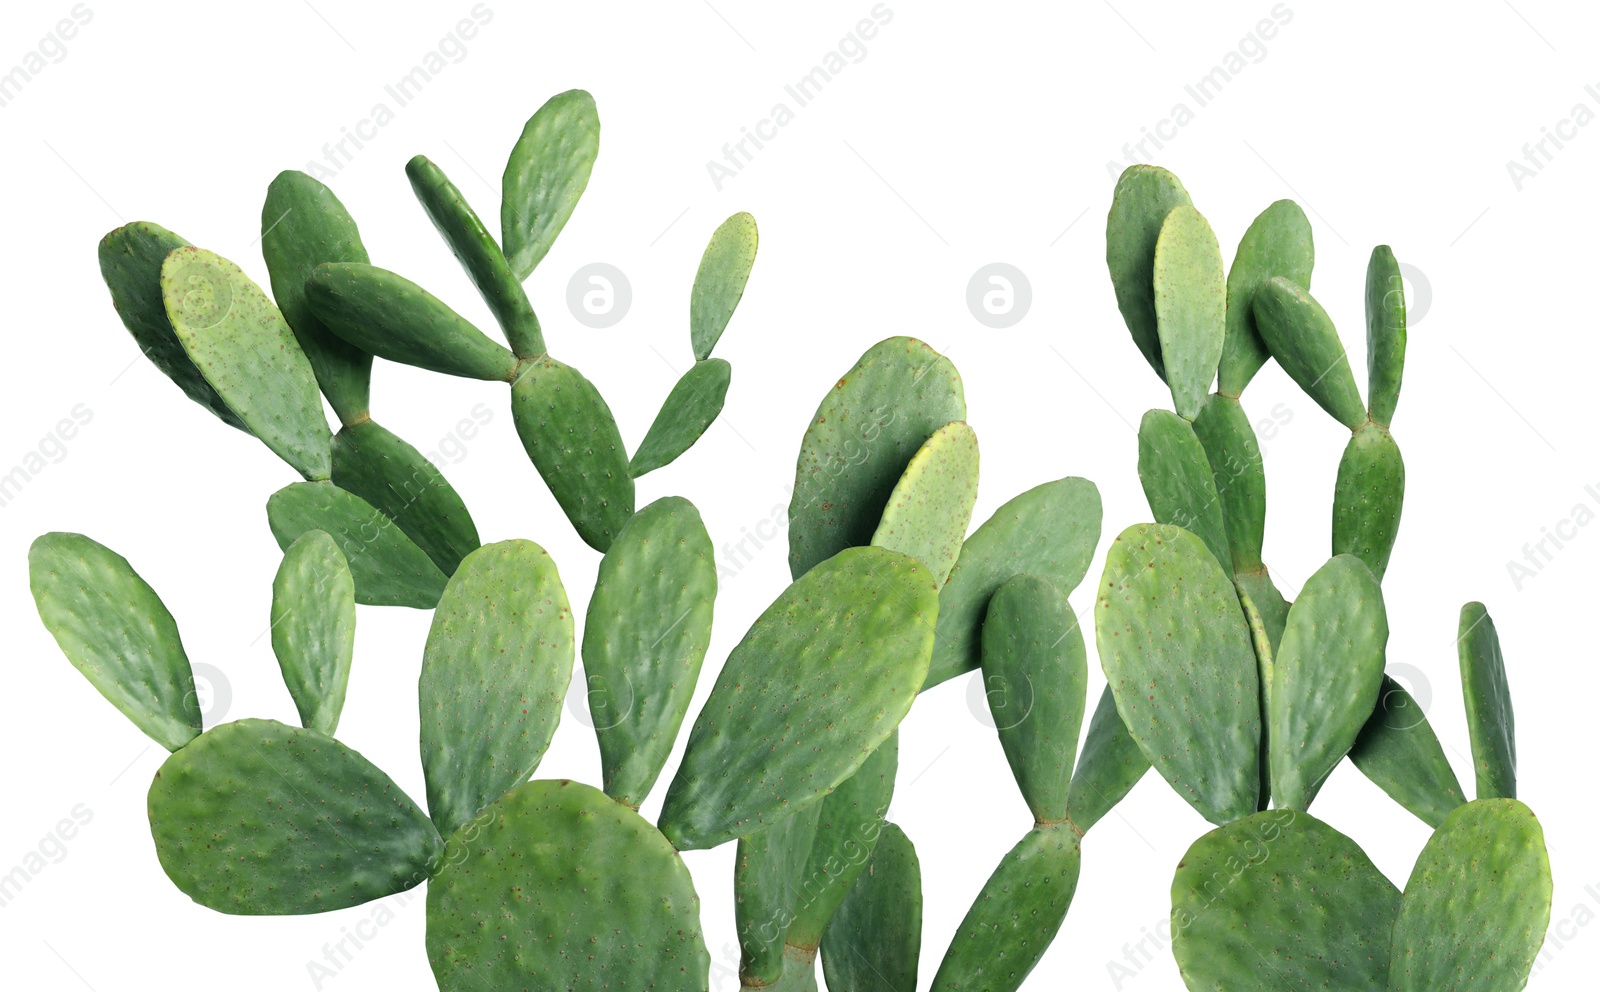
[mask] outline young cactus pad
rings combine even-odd
[[[357,602],[372,605],[398,605],[431,610],[436,605],[448,579],[435,563],[387,516],[356,495],[328,482],[294,483],[274,493],[267,503],[268,522],[280,548],[286,551],[301,535],[313,530],[324,530],[334,537],[347,560],[355,580]]]
[[[865,992],[916,992],[918,962],[922,931],[922,901],[920,864],[913,843],[897,825],[885,822],[865,866],[833,917],[819,947],[827,988]]]
[[[586,91],[574,89],[552,97],[528,120],[509,157],[503,176],[501,210],[502,246],[516,278],[525,280],[548,252],[554,240],[570,218],[588,183],[598,152],[600,126],[594,100]]]
[[[286,685],[296,705],[303,726],[331,736],[335,732],[344,702],[353,657],[356,615],[355,584],[348,565],[335,540],[323,530],[308,531],[288,547],[274,580],[270,630],[272,645]]]

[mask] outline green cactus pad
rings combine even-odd
[[[1022,795],[1039,824],[1057,824],[1067,818],[1068,797],[1086,698],[1087,666],[1083,635],[1068,599],[1054,584],[1037,576],[1019,575],[1004,582],[989,601],[982,631],[982,676],[989,706],[1003,748]]]
[[[271,617],[271,642],[284,679],[301,718],[302,726],[331,736],[335,732],[343,706],[353,656],[356,618],[355,586],[351,571],[334,538],[322,530],[311,530],[292,542],[274,578]]]
[[[848,893],[824,935],[820,946],[823,969],[828,989],[852,992],[915,992],[922,925],[921,869],[913,844],[898,826],[885,822],[868,863]]]
[[[610,408],[593,384],[575,369],[547,356],[523,365],[512,384],[512,414],[517,432],[531,461],[580,537],[593,549],[605,552],[634,511],[634,482],[628,468],[626,450]]]
[[[1116,708],[1115,698],[1108,685],[1103,691],[1092,719],[1071,781],[1068,802],[1068,818],[1077,831],[1085,833],[1098,822],[1126,796],[1152,766],[1129,733]]]
[[[732,369],[728,362],[714,358],[696,362],[674,385],[628,465],[629,472],[635,479],[669,464],[688,450],[710,426],[722,410],[731,380]]]
[[[1359,428],[1368,418],[1345,352],[1331,319],[1323,308],[1303,287],[1282,276],[1275,276],[1257,288],[1252,304],[1252,313],[1261,337],[1280,366],[1318,405],[1351,430]]]
[[[1263,566],[1255,571],[1238,571],[1235,575],[1235,586],[1241,597],[1248,596],[1252,601],[1261,618],[1273,652],[1277,651],[1287,620],[1290,605],[1275,586],[1267,569]]]
[[[939,616],[935,646],[925,690],[981,665],[980,628],[990,598],[1002,583],[1014,575],[1028,573],[1047,579],[1068,594],[1081,582],[1091,562],[1100,534],[1102,508],[1097,488],[1087,479],[1068,477],[1034,487],[1005,503],[964,542],[956,564],[940,593]]]
[[[1218,392],[1236,400],[1270,355],[1256,327],[1252,304],[1257,288],[1274,276],[1284,276],[1300,286],[1309,288],[1315,259],[1311,224],[1301,208],[1292,200],[1276,200],[1256,217],[1241,239],[1227,277],[1227,302],[1226,335],[1218,371]]]
[[[894,337],[875,344],[832,388],[817,409],[802,439],[789,515],[789,564],[795,579],[844,548],[868,544],[880,522],[883,511],[909,460],[939,427],[965,419],[966,409],[961,379],[951,362],[916,338]]]
[[[237,265],[211,252],[190,246],[175,248],[162,264],[160,282],[168,317],[189,358],[256,437],[308,479],[326,479],[330,472],[330,436],[313,370],[279,310]]]
[[[558,724],[574,661],[574,624],[567,598],[555,565],[543,548],[529,540],[513,540],[487,545],[467,556],[444,590],[433,618],[424,652],[419,687],[422,761],[430,815],[442,835],[449,836],[489,804],[526,779],[537,767]]]
[[[1546,935],[1551,910],[1552,877],[1541,826],[1530,809],[1512,798],[1471,801],[1450,813],[1422,851],[1408,881],[1394,929],[1388,988],[1394,992],[1506,992],[1523,988]]]
[[[1280,808],[1305,810],[1323,781],[1353,745],[1378,701],[1389,629],[1381,588],[1366,566],[1354,556],[1342,555],[1330,559],[1307,580],[1289,614],[1282,641],[1274,657],[1268,719],[1274,799]]]
[[[406,172],[414,192],[436,229],[458,260],[492,312],[516,355],[521,358],[535,358],[546,352],[539,322],[519,279],[512,271],[500,247],[460,192],[436,164],[423,155],[417,155],[407,163]]]
[[[870,544],[908,554],[924,563],[942,587],[959,555],[977,498],[979,453],[975,432],[966,423],[956,422],[937,429],[912,458],[890,496]]]
[[[363,499],[328,482],[292,484],[274,493],[267,503],[268,522],[281,550],[285,550],[302,535],[311,530],[324,530],[334,538],[348,562],[355,581],[357,603],[372,605],[387,605],[431,609],[436,605],[448,579],[419,547],[409,539],[392,520]]]
[[[1261,728],[1256,655],[1233,586],[1201,539],[1178,527],[1138,523],[1121,532],[1109,550],[1095,606],[1096,643],[1101,662],[1123,720],[1146,757],[1181,796],[1212,823],[1226,823],[1256,811],[1259,789],[1259,747]]]
[[[550,249],[552,243],[569,220],[589,180],[598,151],[600,126],[594,100],[587,92],[574,89],[551,97],[527,122],[508,159],[502,182],[501,228],[504,253],[517,277],[525,280]]]
[[[1354,841],[1306,813],[1287,810],[1261,812],[1205,834],[1190,847],[1177,868],[1171,887],[1172,952],[1187,987],[1195,992],[1224,989],[1254,992],[1285,989],[1357,990],[1382,987],[1389,965],[1389,935],[1400,907],[1400,894]]]
[[[1189,421],[1169,411],[1151,409],[1142,418],[1138,434],[1138,474],[1154,519],[1161,524],[1181,527],[1201,538],[1230,578],[1233,574],[1233,560],[1221,503],[1207,452]]]
[[[1261,570],[1266,508],[1266,485],[1260,447],[1253,427],[1238,401],[1221,394],[1211,394],[1191,426],[1202,447],[1211,472],[1213,488],[1219,500],[1231,557],[1231,571],[1236,573]]]
[[[690,303],[690,326],[692,347],[697,361],[708,360],[740,301],[756,257],[759,237],[755,220],[749,213],[741,212],[728,217],[714,232],[701,259],[693,285]]]
[[[1162,224],[1154,259],[1153,284],[1158,332],[1165,373],[1177,413],[1190,421],[1197,415],[1215,378],[1225,335],[1226,294],[1224,262],[1216,238],[1205,218],[1190,205],[1179,204],[1170,211]]]
[[[1465,801],[1463,790],[1420,704],[1401,685],[1385,675],[1381,685],[1378,702],[1348,755],[1354,765],[1392,798],[1433,828],[1439,827],[1450,812]]]
[[[261,216],[261,246],[274,298],[311,365],[320,388],[342,423],[356,422],[368,414],[372,356],[331,332],[311,309],[306,297],[306,282],[317,265],[327,262],[365,263],[369,260],[354,220],[329,188],[304,172],[289,169],[279,174],[269,186]]]
[[[423,288],[397,274],[373,265],[353,263],[325,263],[316,267],[306,282],[306,299],[313,312],[336,334],[354,346],[384,359],[446,374],[484,380],[510,381],[516,373],[517,357]]]
[[[439,470],[411,445],[372,420],[345,425],[334,437],[332,481],[341,488],[362,498],[388,516],[422,550],[446,576],[453,573],[463,557],[480,546],[479,535],[467,507]]]
[[[414,887],[431,876],[439,860],[442,844],[430,821],[387,775],[358,753],[322,733],[266,720],[248,719],[217,726],[168,758],[156,775],[148,794],[149,819],[158,857],[170,880],[197,903],[221,912],[242,915],[316,914],[349,907]]]
[[[1106,229],[1106,259],[1120,312],[1142,354],[1160,377],[1166,378],[1159,335],[1154,286],[1154,268],[1159,235],[1166,217],[1176,206],[1192,204],[1189,195],[1176,176],[1166,170],[1148,165],[1134,165],[1125,170],[1117,181]]]
[[[1274,660],[1277,650],[1259,610],[1247,591],[1235,583],[1235,590],[1249,629],[1257,663],[1257,672],[1262,714],[1262,733],[1259,750],[1260,792],[1258,796],[1258,810],[1264,810],[1270,806],[1273,797],[1270,761],[1272,697],[1274,681]]]
[[[1476,798],[1516,798],[1516,756],[1514,714],[1498,635],[1493,621],[1483,603],[1471,602],[1461,608],[1458,625],[1457,650],[1476,780]]]
[[[909,709],[926,674],[938,607],[937,588],[925,566],[908,556],[878,548],[850,548],[801,576],[764,612],[730,655],[690,734],[684,758],[666,796],[660,827],[678,850],[706,848],[749,833],[806,807],[843,782],[888,738]]]
[[[1041,958],[1061,927],[1074,896],[1082,859],[1076,835],[1064,826],[1036,827],[1014,846],[991,875],[960,924],[933,979],[932,992],[980,989],[989,992],[1015,992]]]
[[[700,928],[699,903],[689,872],[671,846],[645,820],[592,787],[569,781],[540,780],[523,784],[492,805],[448,841],[440,869],[428,885],[426,950],[441,992],[479,992],[486,989],[650,989],[662,992],[705,992],[710,962]]]
[[[714,549],[695,505],[680,497],[666,497],[644,507],[628,521],[602,560],[584,626],[582,653],[589,705],[600,747],[605,793],[637,810],[654,784],[672,748],[691,701],[711,635],[717,579]]]
[[[1380,582],[1384,577],[1397,535],[1403,504],[1405,471],[1400,449],[1387,429],[1370,422],[1356,430],[1345,448],[1339,465],[1333,503],[1332,554],[1350,554],[1361,558]]]
[[[1376,424],[1388,427],[1392,421],[1401,387],[1407,339],[1407,323],[1403,281],[1398,262],[1390,246],[1380,245],[1372,250],[1366,276],[1365,306],[1367,330],[1368,380],[1368,414]]]
[[[83,535],[53,531],[37,538],[29,549],[29,584],[39,615],[67,658],[105,698],[126,715],[138,728],[172,752],[182,748],[201,733],[202,717],[189,663],[175,621],[156,593],[119,554]]]
[[[143,354],[190,398],[229,425],[249,434],[249,428],[229,406],[193,364],[173,329],[162,298],[160,278],[161,265],[171,250],[188,245],[188,241],[152,222],[135,222],[111,231],[101,240],[98,251],[101,276],[110,292],[115,310]]]
[[[767,987],[777,984],[784,972],[786,937],[797,903],[817,890],[815,883],[808,886],[805,871],[824,805],[815,802],[807,808],[772,825],[738,839],[734,875],[735,914],[741,954],[740,979],[745,986]]]

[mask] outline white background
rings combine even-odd
[[[718,191],[706,165],[759,121],[872,10],[872,0],[564,5],[488,0],[492,19],[418,95],[328,182],[356,216],[374,262],[410,275],[488,328],[488,313],[412,198],[401,167],[417,151],[432,155],[489,219],[498,217],[498,173],[526,117],[554,92],[583,86],[597,98],[604,136],[588,194],[528,286],[554,352],[597,382],[633,445],[689,358],[687,292],[706,236],[730,212],[749,209],[761,223],[761,257],[719,352],[736,370],[725,416],[686,457],[640,484],[640,502],[676,493],[696,501],[720,550],[782,511],[801,432],[824,391],[871,343],[891,334],[919,335],[958,364],[984,454],[978,520],[1021,489],[1071,473],[1095,480],[1107,506],[1103,541],[1145,516],[1132,427],[1145,409],[1171,403],[1121,324],[1103,261],[1103,220],[1127,143],[1186,103],[1194,117],[1151,159],[1179,173],[1230,256],[1247,223],[1274,198],[1297,198],[1317,228],[1315,292],[1341,327],[1354,367],[1363,369],[1362,278],[1370,247],[1385,242],[1426,277],[1430,306],[1413,280],[1409,361],[1395,431],[1409,466],[1404,522],[1387,581],[1391,665],[1406,665],[1464,784],[1472,781],[1453,643],[1459,605],[1481,598],[1497,620],[1518,708],[1521,794],[1542,817],[1555,870],[1557,940],[1531,985],[1558,990],[1590,983],[1600,960],[1600,866],[1592,824],[1597,526],[1578,526],[1600,510],[1593,423],[1597,126],[1585,126],[1517,189],[1505,164],[1583,103],[1599,112],[1596,9],[1542,0],[1453,5],[1288,1],[1274,38],[1248,41],[1274,2],[940,5],[887,0],[892,17],[810,104]],[[0,111],[7,181],[0,202],[5,355],[0,473],[40,451],[54,458],[0,509],[0,598],[7,622],[0,741],[7,771],[0,827],[0,874],[42,849],[53,857],[0,915],[5,984],[16,987],[303,989],[324,948],[386,904],[394,917],[324,988],[430,989],[420,898],[282,920],[230,918],[193,905],[162,876],[145,822],[144,791],[163,755],[73,671],[38,622],[26,590],[25,547],[46,529],[84,531],[126,555],[168,602],[194,663],[215,666],[228,683],[227,716],[295,717],[264,633],[278,549],[265,524],[265,498],[295,476],[263,447],[197,408],[138,356],[97,275],[95,243],[118,224],[149,218],[233,259],[265,284],[256,237],[265,185],[282,168],[302,168],[389,98],[384,89],[437,49],[473,5],[328,1],[203,5],[89,1],[92,18]],[[917,843],[925,877],[924,984],[986,874],[1031,822],[964,678],[922,698],[905,724],[894,818]],[[484,540],[532,537],[555,555],[580,617],[599,557],[579,542],[524,457],[501,388],[378,363],[373,392],[376,419],[429,452],[482,402],[493,419],[441,467],[470,504]],[[1152,775],[1087,839],[1077,900],[1030,988],[1116,989],[1109,963],[1166,919],[1172,868],[1206,823]],[[1332,482],[1346,433],[1270,365],[1243,398],[1254,420],[1288,419],[1264,445],[1270,493],[1267,559],[1288,594],[1327,557]],[[428,613],[363,607],[342,737],[421,798],[414,689]],[[1428,830],[1344,764],[1314,806],[1402,885]],[[722,658],[788,579],[781,537],[724,577],[702,699]],[[730,846],[690,855],[719,991],[736,988]],[[633,307],[613,328],[583,327],[564,303],[571,274],[597,260],[627,273]],[[984,327],[964,302],[971,274],[999,260],[1027,273],[1033,305],[1015,327]],[[55,0],[6,4],[0,22],[0,71],[23,61],[73,5]],[[599,781],[593,734],[569,711],[538,774]],[[1167,948],[1152,939],[1122,989],[1181,989]],[[1205,107],[1185,90],[1243,45],[1245,65]],[[1549,532],[1570,535],[1534,576],[1514,583],[1507,565]],[[93,418],[63,447],[44,439],[81,403]],[[79,804],[93,819],[61,846],[46,838]],[[1099,563],[1071,600],[1086,615]],[[656,813],[674,758],[644,813]]]

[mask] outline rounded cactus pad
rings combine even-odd
[[[1399,683],[1385,675],[1380,688],[1378,702],[1348,754],[1353,764],[1392,798],[1435,829],[1449,813],[1465,801],[1464,792],[1433,729],[1426,718],[1422,705]]]
[[[282,674],[305,727],[330,735],[335,732],[344,703],[354,648],[356,613],[354,579],[336,541],[324,531],[312,530],[299,537],[286,552],[274,579],[271,618],[271,642]]]
[[[663,992],[705,992],[710,962],[701,932],[698,900],[688,870],[672,847],[647,821],[592,787],[569,781],[539,780],[523,784],[485,809],[450,838],[428,890],[426,949],[436,979],[442,992],[475,992],[486,989],[651,989]]]
[[[1215,378],[1225,336],[1226,291],[1224,262],[1216,238],[1204,216],[1188,204],[1174,206],[1163,222],[1156,245],[1153,279],[1157,327],[1165,373],[1177,414],[1191,421],[1198,413]]]
[[[714,232],[704,252],[694,281],[690,303],[690,327],[692,348],[697,362],[708,359],[742,298],[756,256],[759,237],[756,223],[752,214],[741,212],[728,217]]]
[[[890,496],[871,543],[907,554],[923,562],[942,586],[959,555],[977,497],[979,456],[976,435],[968,425],[959,421],[937,429],[912,458]]]
[[[1154,287],[1155,258],[1160,231],[1169,213],[1177,206],[1191,204],[1190,196],[1173,173],[1151,165],[1133,165],[1118,178],[1106,226],[1106,258],[1117,303],[1136,345],[1159,376],[1166,377],[1158,328]]]
[[[1341,458],[1336,479],[1332,523],[1332,549],[1334,555],[1349,554],[1361,558],[1380,582],[1384,577],[1396,539],[1402,511],[1405,477],[1405,468],[1399,447],[1387,429],[1368,422],[1354,432]]]
[[[509,157],[502,179],[501,246],[517,279],[526,279],[546,254],[572,214],[587,185],[598,152],[600,125],[594,99],[586,91],[574,89],[553,96],[528,120]]]
[[[1256,290],[1273,276],[1284,276],[1301,286],[1309,288],[1314,261],[1313,231],[1303,210],[1292,200],[1282,199],[1271,204],[1256,217],[1242,237],[1227,275],[1226,335],[1218,368],[1218,392],[1236,400],[1270,355],[1258,332],[1251,306]]]

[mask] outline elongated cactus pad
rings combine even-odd
[[[1437,737],[1419,704],[1401,685],[1385,675],[1377,704],[1348,755],[1354,765],[1392,798],[1435,829],[1451,811],[1465,802],[1465,795]]]
[[[301,718],[302,726],[332,736],[337,726],[344,701],[353,656],[356,615],[355,584],[347,563],[335,540],[324,531],[312,530],[295,540],[286,552],[274,580],[271,619],[271,642],[282,674]]]
[[[1217,491],[1213,470],[1204,447],[1189,421],[1168,411],[1152,409],[1141,420],[1138,439],[1139,477],[1153,516],[1157,523],[1181,527],[1201,538],[1231,580],[1234,570],[1222,503]]]
[[[1493,621],[1483,603],[1471,602],[1462,607],[1458,623],[1457,650],[1476,778],[1476,798],[1516,798],[1516,752],[1514,714],[1497,632]]]
[[[306,298],[306,282],[317,265],[327,262],[369,262],[354,220],[330,189],[304,172],[287,169],[271,182],[261,213],[261,245],[274,299],[311,365],[320,388],[343,424],[358,421],[368,413],[372,356],[331,332],[312,310]]]
[[[1367,420],[1366,412],[1344,350],[1331,319],[1319,303],[1302,287],[1282,276],[1275,276],[1257,289],[1252,302],[1252,311],[1259,333],[1273,356],[1285,371],[1318,405],[1351,430],[1356,430]]]
[[[731,380],[731,364],[721,359],[712,358],[696,362],[674,385],[627,466],[634,479],[669,464],[689,449],[709,427],[722,410]]]
[[[1512,799],[1484,799],[1465,804],[1449,814],[1420,855],[1408,881],[1394,929],[1388,988],[1394,992],[1434,992],[1443,988],[1465,992],[1498,992],[1523,989],[1548,928],[1552,896],[1552,877],[1542,829],[1530,808]]]
[[[1259,789],[1259,745],[1261,730],[1256,657],[1233,586],[1201,539],[1177,527],[1138,523],[1121,532],[1108,553],[1097,596],[1095,619],[1097,649],[1121,716],[1145,756],[1181,796],[1212,823],[1226,823],[1256,811]]]
[[[976,435],[966,423],[956,422],[937,429],[912,458],[890,496],[870,544],[911,555],[926,565],[942,587],[959,556],[977,498],[979,455]]]
[[[937,638],[925,690],[981,665],[981,623],[990,598],[1003,582],[1017,574],[1033,574],[1049,580],[1067,594],[1077,587],[1086,573],[1100,535],[1102,509],[1098,489],[1087,479],[1068,477],[1034,487],[1005,503],[964,542],[956,564],[940,593]]]
[[[53,531],[37,538],[29,549],[29,583],[40,617],[68,659],[106,699],[124,713],[138,728],[172,752],[182,748],[200,734],[202,719],[190,665],[173,618],[158,596],[121,555],[83,535]]]
[[[1227,275],[1226,336],[1218,369],[1217,392],[1236,400],[1270,356],[1256,326],[1252,303],[1257,289],[1273,276],[1283,276],[1302,287],[1309,288],[1315,258],[1311,226],[1302,209],[1292,200],[1282,199],[1271,204],[1256,217],[1242,237]]]
[[[868,544],[880,522],[885,506],[911,458],[940,426],[965,419],[966,408],[961,378],[950,361],[916,338],[894,336],[875,345],[835,384],[816,411],[802,439],[789,515],[789,564],[794,578],[845,548]]]
[[[528,120],[509,157],[503,176],[501,213],[502,247],[515,275],[524,281],[546,254],[557,236],[567,223],[587,185],[598,150],[600,126],[594,100],[586,91],[573,89],[552,97]]]
[[[172,250],[188,245],[188,241],[152,222],[134,222],[107,233],[98,246],[101,276],[110,292],[115,310],[143,354],[190,398],[230,425],[249,434],[251,428],[233,411],[191,361],[168,318],[162,295],[160,276],[162,263]]]
[[[1179,204],[1166,216],[1157,241],[1153,274],[1156,319],[1164,370],[1177,413],[1186,419],[1195,419],[1215,377],[1225,335],[1226,286],[1224,264],[1218,243],[1207,221],[1192,206]]]
[[[430,880],[427,895],[427,954],[441,992],[477,992],[484,989],[654,989],[663,992],[705,992],[710,961],[700,927],[698,899],[688,870],[663,837],[645,819],[591,787],[570,781],[540,780],[523,784],[483,811],[447,841],[439,872]]]
[[[1268,721],[1274,800],[1282,808],[1306,810],[1317,789],[1354,743],[1378,701],[1389,629],[1381,589],[1361,560],[1343,554],[1331,559],[1307,580],[1289,614],[1282,640],[1273,662]]]
[[[630,518],[602,560],[585,622],[582,649],[588,702],[599,744],[605,793],[637,810],[657,779],[675,741],[691,701],[711,635],[717,580],[714,549],[695,505],[681,497],[666,497],[647,506]]]
[[[476,287],[507,337],[514,353],[521,358],[533,358],[544,354],[546,350],[539,321],[517,275],[513,273],[499,245],[457,188],[427,156],[417,155],[407,163],[406,172],[414,193],[437,230]]]
[[[1400,907],[1400,894],[1354,841],[1306,813],[1287,810],[1261,812],[1207,833],[1193,844],[1180,862],[1172,883],[1172,950],[1187,988],[1195,992],[1223,989],[1257,992],[1285,989],[1380,989],[1389,970],[1389,936]]]
[[[279,310],[237,265],[213,253],[194,247],[175,248],[161,265],[161,287],[168,318],[191,360],[233,411],[267,447],[308,479],[326,479],[330,472],[330,436],[313,370]]]
[[[1167,215],[1177,206],[1191,204],[1190,197],[1176,176],[1166,170],[1148,165],[1134,165],[1125,170],[1117,181],[1106,229],[1106,258],[1118,306],[1138,348],[1158,375],[1166,379],[1158,327],[1154,287],[1154,271],[1158,237]]]
[[[1407,339],[1406,307],[1403,281],[1398,262],[1390,246],[1380,245],[1373,249],[1367,268],[1365,298],[1368,368],[1368,410],[1372,420],[1386,428],[1392,421],[1401,387]]]
[[[429,878],[438,863],[442,844],[430,821],[389,777],[359,754],[323,733],[266,720],[246,719],[216,727],[167,759],[152,781],[148,801],[151,830],[162,866],[177,887],[200,904],[221,912],[244,915],[306,914],[336,910],[408,889]]]
[[[1020,790],[1038,824],[1055,824],[1067,819],[1068,796],[1086,699],[1087,666],[1083,635],[1066,595],[1046,579],[1022,574],[1004,582],[989,602],[982,632],[982,676],[989,705],[1003,749]]]
[[[421,549],[446,576],[453,573],[463,557],[480,546],[479,535],[467,507],[439,470],[411,445],[373,421],[367,420],[344,426],[333,438],[332,481],[341,488],[362,498],[387,515]]]
[[[371,265],[351,262],[319,264],[306,282],[306,298],[313,312],[338,336],[360,349],[388,360],[447,374],[483,380],[511,380],[516,373],[517,357],[423,288],[393,272]]]
[[[626,451],[610,408],[593,384],[575,369],[546,356],[522,365],[512,385],[512,415],[520,439],[531,461],[580,537],[593,549],[605,552],[634,511],[634,481],[629,469]]]
[[[1203,449],[1212,477],[1214,491],[1221,504],[1221,513],[1231,557],[1231,572],[1236,573],[1261,570],[1266,508],[1266,485],[1260,447],[1253,427],[1238,401],[1221,394],[1212,394],[1206,400],[1191,426]]]
[[[294,483],[274,493],[267,502],[267,513],[272,533],[283,551],[308,530],[328,531],[347,560],[355,582],[357,602],[370,605],[390,605],[429,609],[436,605],[447,579],[426,553],[407,537],[396,523],[366,501],[330,482]]]
[[[995,992],[1013,992],[1018,989],[1054,939],[1065,918],[1075,892],[1082,860],[1076,834],[1065,825],[1034,828],[1007,853],[985,884],[959,926],[932,982],[933,992],[979,989]]]
[[[757,251],[759,238],[755,219],[749,213],[741,212],[728,217],[714,232],[701,259],[694,282],[690,302],[690,327],[692,348],[697,362],[708,359],[742,297]]]
[[[821,959],[828,989],[855,992],[915,992],[922,925],[921,869],[913,844],[896,824],[885,823],[866,867],[850,889],[821,940]]]
[[[1272,650],[1276,653],[1286,624],[1290,605],[1275,586],[1268,570],[1263,566],[1256,570],[1235,572],[1235,587],[1242,597],[1248,595],[1262,619]]]
[[[1101,819],[1126,796],[1152,766],[1131,736],[1117,711],[1114,695],[1108,685],[1103,691],[1094,713],[1071,780],[1068,802],[1068,818],[1077,830],[1085,833]]]
[[[751,832],[807,807],[847,778],[890,736],[910,707],[926,675],[938,606],[937,589],[927,568],[910,557],[880,548],[851,548],[797,579],[758,619],[727,660],[691,732],[684,758],[666,796],[660,827],[679,850],[711,847]]]
[[[794,919],[794,907],[816,887],[806,888],[806,869],[824,804],[815,802],[807,808],[772,825],[739,838],[734,873],[735,914],[741,955],[740,976],[743,985],[763,987],[778,983],[785,969],[786,934]]]
[[[1362,559],[1380,582],[1385,574],[1397,535],[1403,503],[1405,470],[1400,450],[1389,431],[1369,422],[1354,432],[1345,449],[1338,468],[1333,505],[1332,540],[1333,555],[1350,554]]]
[[[541,546],[523,539],[486,545],[467,557],[443,591],[430,628],[419,683],[422,758],[430,815],[442,835],[448,836],[536,769],[558,724],[574,661],[574,622],[555,564]]]

